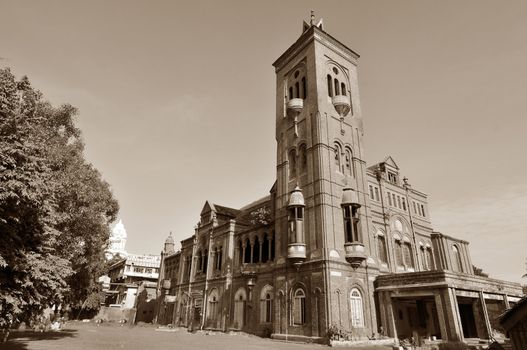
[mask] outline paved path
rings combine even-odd
[[[240,334],[230,335],[222,333],[216,333],[208,335],[204,333],[198,333],[192,334],[182,329],[170,332],[162,331],[156,331],[155,327],[148,326],[142,327],[138,326],[134,327],[105,324],[99,327],[93,324],[68,323],[63,331],[38,333],[28,331],[11,333],[7,344],[0,344],[0,349],[11,350],[83,350],[116,349],[136,350],[157,349],[167,350],[172,349],[185,350],[189,349],[210,350],[307,350],[315,349],[320,350],[331,349],[325,345],[289,343],[256,337],[251,335]],[[387,350],[387,347],[354,347],[353,350]]]

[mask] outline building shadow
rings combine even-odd
[[[55,332],[51,331],[44,332],[28,331],[17,331],[10,333],[7,343],[0,343],[0,348],[4,350],[24,350],[28,349],[29,343],[36,341],[45,340],[56,340],[66,338],[73,338],[77,336],[77,330],[63,330]]]

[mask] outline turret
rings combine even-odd
[[[353,268],[359,267],[366,258],[364,245],[362,240],[362,236],[359,213],[361,205],[358,200],[357,192],[348,186],[344,188],[342,197],[341,206],[343,211],[345,238],[345,254],[346,260],[350,263]]]
[[[303,195],[299,187],[298,186],[292,191],[287,208],[288,212],[289,235],[288,250],[288,258],[295,263],[303,261],[306,257],[306,248],[304,232],[304,215],[305,203]]]

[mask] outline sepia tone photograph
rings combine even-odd
[[[256,349],[307,350],[331,347],[361,350],[527,350],[527,147],[525,107],[527,92],[527,3],[519,0],[377,0],[193,0],[94,0],[0,0],[0,349],[24,350],[73,349]]]

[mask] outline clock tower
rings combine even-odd
[[[313,14],[310,23],[304,22],[301,37],[274,62],[276,77],[276,111],[277,179],[275,190],[275,225],[278,263],[284,263],[288,286],[282,285],[295,299],[295,285],[303,285],[308,289],[325,296],[310,302],[312,324],[309,329],[294,328],[291,332],[311,336],[322,335],[329,325],[340,319],[339,313],[345,314],[351,290],[359,292],[365,311],[355,320],[349,320],[348,329],[360,327],[370,333],[376,323],[373,302],[373,280],[377,271],[372,256],[376,254],[373,237],[370,233],[372,225],[367,192],[366,169],[363,152],[363,128],[358,85],[358,54],[325,32],[322,21],[315,23]]]

